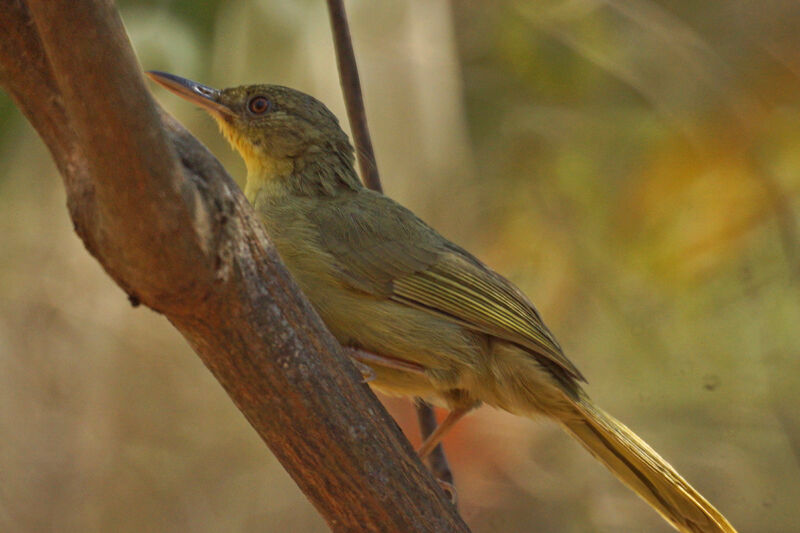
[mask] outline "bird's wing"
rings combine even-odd
[[[577,369],[564,355],[559,345],[542,321],[534,306],[513,284],[494,272],[466,251],[446,240],[409,211],[389,198],[370,191],[361,191],[343,199],[332,200],[309,215],[326,239],[322,244],[336,259],[343,281],[354,289],[389,298],[398,302],[446,317],[471,329],[513,342],[551,361],[577,380],[585,380]]]

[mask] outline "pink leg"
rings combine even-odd
[[[465,408],[461,407],[449,412],[447,416],[442,422],[428,437],[422,444],[418,450],[418,455],[424,460],[427,456],[441,440],[447,431],[449,431],[462,417],[472,409],[472,407]]]
[[[421,365],[398,359],[379,355],[355,348],[345,348],[346,352],[360,370],[366,383],[375,379],[375,374],[369,365],[384,367],[425,376],[425,368]],[[459,408],[449,412],[444,421],[427,437],[418,451],[419,458],[424,460],[439,443],[446,432],[456,424],[472,407],[467,408]],[[455,506],[457,499],[457,493],[454,485],[447,481],[436,479],[441,487],[450,497],[451,501]]]
[[[367,365],[372,365],[399,370],[425,376],[425,370],[423,366],[403,360],[379,355],[358,349],[350,348],[346,348],[347,354],[354,360]]]

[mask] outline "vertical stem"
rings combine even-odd
[[[362,179],[367,188],[382,192],[382,188],[368,128],[360,82],[344,5],[342,0],[327,0],[336,54],[338,69],[349,121],[352,132]],[[431,454],[429,460],[434,476],[452,485],[453,477],[442,446],[438,445]],[[419,399],[416,403],[417,413],[424,441],[438,426],[432,406]]]
[[[328,4],[339,73],[345,101],[348,117],[354,140],[360,172],[365,185],[371,189],[382,192],[381,184],[368,128],[361,87],[345,10],[342,0],[328,0]]]

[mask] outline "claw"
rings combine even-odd
[[[362,376],[362,383],[368,383],[376,379],[376,375],[374,371],[371,367],[364,363],[356,359],[351,357],[351,360],[360,372]]]
[[[458,497],[456,488],[454,484],[448,482],[441,479],[437,479],[437,482],[439,485],[449,497],[451,502],[454,506],[457,505]]]

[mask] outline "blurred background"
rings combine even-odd
[[[788,532],[800,529],[800,233],[798,227],[800,160],[800,6],[793,0],[678,1],[622,0],[520,1],[362,0],[347,2],[379,167],[387,193],[518,284],[536,303],[567,353],[588,378],[591,396],[655,447],[742,531]],[[73,234],[59,177],[42,143],[5,94],[0,96],[0,530],[10,532],[71,531],[326,531],[326,526],[201,363],[165,319],[144,308],[133,309]],[[483,408],[462,422],[445,441],[456,479],[462,514],[475,532],[668,532],[666,524],[557,427]],[[271,81],[314,94],[345,119],[324,1],[155,1],[119,2],[124,19],[143,68],[165,70],[217,87]],[[238,180],[244,177],[244,166],[219,136],[211,119],[180,99],[154,88],[157,99],[215,152]],[[412,407],[406,400],[384,399],[414,444],[420,441]]]

